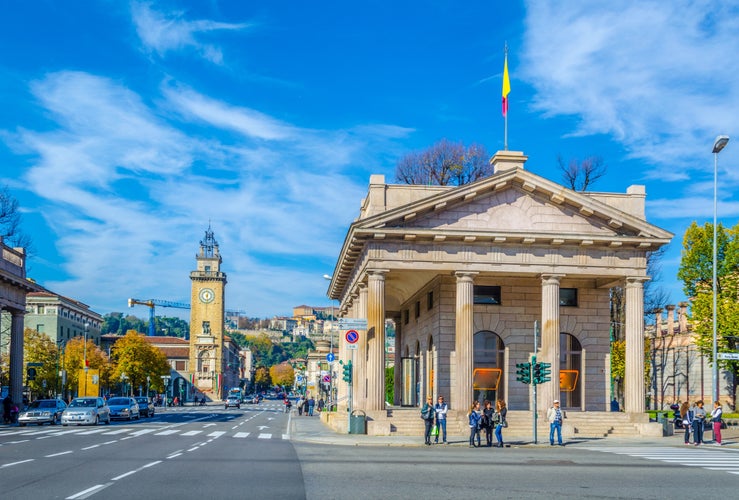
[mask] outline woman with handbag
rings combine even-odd
[[[480,405],[479,401],[474,401],[471,406],[467,415],[470,429],[470,439],[469,437],[470,447],[480,447],[480,426],[481,420]],[[475,437],[476,439],[476,445],[475,442]]]
[[[682,423],[685,430],[684,441],[686,445],[690,444],[689,440],[692,427],[693,417],[693,412],[690,408],[689,402],[685,401],[680,408],[680,414],[682,419]]]
[[[423,406],[421,410],[421,417],[424,421],[425,427],[425,445],[431,445],[431,432],[435,417],[436,412],[433,405],[433,401],[432,396],[428,396],[426,402]]]
[[[497,424],[495,428],[495,434],[497,442],[496,447],[504,448],[502,433],[502,429],[508,426],[506,418],[507,412],[506,404],[504,400],[500,399],[496,401],[496,412],[498,415],[498,420]]]

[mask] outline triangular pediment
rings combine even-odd
[[[670,239],[672,234],[657,227],[640,218],[608,205],[584,193],[575,192],[522,169],[515,169],[463,186],[451,189],[357,222],[355,228],[359,230],[400,230],[410,233],[415,231],[457,234],[461,232],[469,234],[486,233],[520,235],[556,235],[566,239],[570,236],[580,239],[590,236],[600,239],[618,238],[661,239]]]

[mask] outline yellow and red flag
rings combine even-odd
[[[510,92],[510,83],[507,62],[507,50],[504,62],[503,82],[502,89],[502,114],[505,118],[507,116],[508,108],[508,95]]]

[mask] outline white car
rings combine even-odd
[[[110,410],[104,399],[100,397],[82,397],[73,399],[62,414],[61,422],[63,426],[70,425],[82,425],[86,424],[95,425],[102,422],[110,425]]]
[[[232,407],[240,408],[241,400],[239,396],[228,396],[225,403],[225,409],[229,409],[227,408]]]
[[[20,412],[18,419],[19,426],[24,426],[28,424],[34,424],[42,425],[47,422],[53,425],[60,423],[61,416],[66,407],[65,403],[58,399],[48,399],[44,400],[37,400],[31,403],[27,408]]]

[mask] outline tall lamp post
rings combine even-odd
[[[718,401],[720,396],[718,372],[717,347],[717,170],[718,154],[722,151],[729,141],[729,137],[725,135],[719,135],[716,139],[713,146],[714,162],[713,222],[712,274],[712,318],[713,338],[712,349],[713,371],[713,383],[714,401]]]
[[[329,365],[330,370],[329,371],[330,380],[329,385],[329,395],[330,401],[328,406],[330,410],[334,404],[335,399],[334,395],[333,374],[333,370],[334,362],[330,360]],[[331,319],[330,342],[330,352],[333,359],[333,340],[334,320],[334,316],[333,301],[334,300],[330,299],[331,303],[330,307],[331,309]],[[326,280],[331,281],[332,277],[324,273],[323,278]]]

